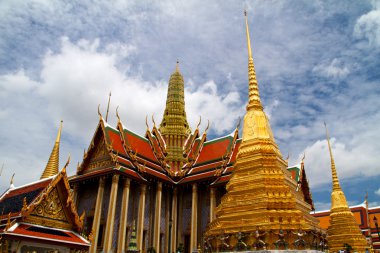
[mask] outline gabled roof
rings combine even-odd
[[[75,244],[79,243],[82,246],[89,246],[89,242],[74,232],[80,232],[83,227],[83,219],[78,216],[75,205],[72,200],[66,172],[67,163],[61,172],[54,176],[36,181],[29,184],[7,190],[0,198],[0,209],[4,211],[0,217],[1,224],[0,231],[1,237],[12,238],[22,238],[26,240],[33,238],[37,240],[43,240],[44,237],[46,241],[57,240],[62,244]],[[58,238],[60,233],[64,238]],[[63,228],[66,232],[60,232]]]
[[[70,178],[71,183],[111,173],[118,173],[142,182],[147,182],[150,178],[171,184],[188,184],[194,182],[207,181],[213,186],[226,184],[229,180],[233,171],[237,155],[242,139],[239,139],[238,132],[238,127],[230,134],[219,138],[207,141],[206,131],[200,136],[198,126],[194,132],[190,134],[184,143],[183,152],[184,156],[187,157],[187,162],[183,165],[181,173],[171,174],[170,168],[165,161],[166,151],[166,146],[165,142],[155,125],[151,131],[147,129],[145,137],[137,134],[125,127],[119,120],[116,128],[112,127],[105,122],[103,118],[101,118],[89,148],[82,163],[82,172]],[[94,170],[83,172],[83,169],[94,154],[95,147],[103,142],[107,150],[111,161],[108,166],[100,167]],[[293,166],[288,169],[294,180],[299,181],[302,177],[302,170],[300,166]],[[311,200],[307,179],[302,187]]]

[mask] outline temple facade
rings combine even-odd
[[[79,212],[85,212],[84,227],[85,233],[93,235],[90,252],[127,252],[131,231],[135,225],[137,250],[141,252],[174,252],[180,251],[191,252],[200,248],[207,250],[206,229],[216,219],[216,210],[226,192],[226,185],[235,169],[237,153],[244,139],[239,136],[239,124],[230,134],[219,138],[207,140],[207,128],[201,133],[198,124],[194,131],[190,129],[185,110],[184,80],[177,63],[174,73],[170,76],[166,104],[161,123],[157,127],[154,118],[151,129],[148,125],[143,136],[133,132],[124,124],[116,111],[118,122],[116,126],[109,125],[99,112],[99,122],[88,149],[84,153],[83,161],[78,165],[76,174],[69,179],[75,194],[74,198]],[[273,195],[272,202],[287,200],[287,205],[297,209],[297,218],[292,217],[293,213],[289,214],[283,222],[294,219],[294,231],[300,229],[299,224],[309,224],[307,228],[317,224],[317,220],[307,214],[314,208],[303,163],[287,169],[287,160],[283,159],[277,147],[277,162],[282,165],[278,172],[286,175],[277,179],[286,182],[284,187],[291,190],[287,196]],[[249,98],[260,98],[257,92],[249,89]],[[273,233],[280,233],[279,217],[276,217],[277,227],[273,227]],[[251,74],[253,66],[253,61],[248,70]],[[235,187],[245,187],[243,182]],[[233,207],[227,212],[234,212]],[[273,136],[270,132],[271,139],[274,143]]]

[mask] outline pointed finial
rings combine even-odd
[[[200,115],[199,121],[196,128],[198,129],[201,123],[201,117]]]
[[[247,16],[247,12],[248,11],[244,10],[245,19],[246,23],[246,35],[247,39],[248,53],[248,57],[251,58],[252,58],[252,54],[251,45],[249,31]]]
[[[15,174],[14,172],[11,178],[10,185],[11,190],[13,187],[14,189],[14,178]]]
[[[288,154],[285,160],[288,164],[288,162],[290,157],[290,153],[288,151]]]
[[[98,114],[101,119],[102,117],[102,115],[100,111],[100,104],[98,104]]]
[[[47,164],[44,171],[43,172],[40,179],[46,178],[54,175],[58,174],[59,168],[59,151],[60,141],[63,123],[63,122],[61,119],[60,126],[53,149],[50,156]]]
[[[304,163],[305,155],[306,152],[305,151],[301,160],[302,165]]]
[[[152,114],[152,121],[154,125],[154,129],[156,126],[156,124],[154,118],[154,114]]]
[[[118,111],[119,106],[117,106],[116,111],[116,115],[118,119],[118,122],[121,122],[120,117]]]
[[[177,59],[176,63],[176,67],[175,71],[178,72],[179,72],[179,60]]]
[[[147,132],[149,130],[148,119],[148,115],[146,115],[146,120],[145,121],[147,129]]]
[[[4,162],[3,162],[0,173],[0,177],[2,174],[4,166]]]
[[[68,166],[70,162],[71,156],[69,153],[68,158],[68,159],[65,165],[62,170],[63,173],[66,173],[66,169]]]
[[[333,186],[333,191],[336,190],[341,190],[337,174],[334,160],[330,143],[330,139],[326,123],[324,122],[326,133],[326,137],[328,145],[329,153],[330,153],[331,165],[332,174]]]
[[[239,129],[241,124],[241,117],[238,118],[238,123],[236,127],[236,129]]]
[[[247,110],[250,110],[252,108],[258,108],[262,110],[262,107],[259,93],[258,82],[257,82],[255,70],[254,65],[252,54],[250,37],[248,24],[247,13],[245,10],[244,15],[245,13],[246,31],[247,42],[248,54],[248,70],[249,92],[249,99],[247,107]]]
[[[111,95],[111,91],[110,90],[109,96],[108,105],[107,106],[106,119],[105,119],[107,123],[108,117],[108,116],[110,104]]]
[[[210,125],[210,121],[208,119],[208,123],[207,126],[205,130],[205,134],[208,130]]]

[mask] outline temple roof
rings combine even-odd
[[[161,138],[160,133],[156,127],[147,130],[145,136],[138,135],[129,129],[119,120],[117,127],[111,127],[102,117],[100,120],[88,150],[85,153],[82,163],[78,168],[77,175],[70,177],[70,182],[77,182],[104,175],[115,173],[128,177],[141,182],[147,182],[152,179],[161,181],[165,183],[179,185],[205,181],[214,186],[223,185],[228,182],[234,169],[237,154],[242,140],[239,136],[237,127],[231,134],[207,141],[207,136],[206,131],[200,136],[198,126],[194,132],[189,135],[184,144],[184,153],[189,160],[182,166],[182,173],[172,173],[165,160],[165,143]],[[301,178],[302,170],[300,165],[289,168],[290,173],[294,174],[293,180],[297,181]],[[102,159],[104,166],[92,166],[98,164],[97,161]],[[98,151],[103,148],[104,152]],[[108,158],[108,162],[104,159]]]
[[[83,217],[79,217],[77,213],[76,208],[71,198],[70,188],[66,174],[66,169],[68,162],[65,166],[57,175],[46,178],[21,186],[9,189],[2,194],[0,198],[0,209],[2,213],[0,217],[0,235],[4,238],[41,241],[59,245],[74,246],[79,246],[84,249],[89,246],[89,242],[75,232],[81,232],[83,225]]]

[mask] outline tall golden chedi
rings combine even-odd
[[[354,252],[366,252],[367,242],[358,225],[348,205],[344,194],[340,186],[339,180],[337,174],[334,160],[329,139],[328,131],[326,125],[326,134],[327,140],[331,161],[332,183],[331,203],[330,218],[330,225],[328,228],[328,234],[327,238],[330,252],[339,252],[339,250],[344,250],[345,246],[343,245],[347,244],[351,246]]]
[[[213,243],[213,247],[219,248],[225,244],[224,237],[230,237],[228,245],[231,249],[241,242],[248,246],[258,239],[265,243],[264,249],[286,248],[292,249],[298,239],[304,244],[311,238],[311,232],[317,233],[318,221],[310,215],[311,205],[305,201],[305,197],[287,170],[287,166],[274,139],[270,125],[261,103],[250,44],[250,39],[246,12],[245,14],[248,56],[249,101],[244,119],[242,143],[239,149],[234,171],[231,178],[226,187],[227,191],[216,211],[216,219],[210,223],[206,235]],[[255,238],[246,238],[242,242],[242,233],[246,237],[257,237]]]

